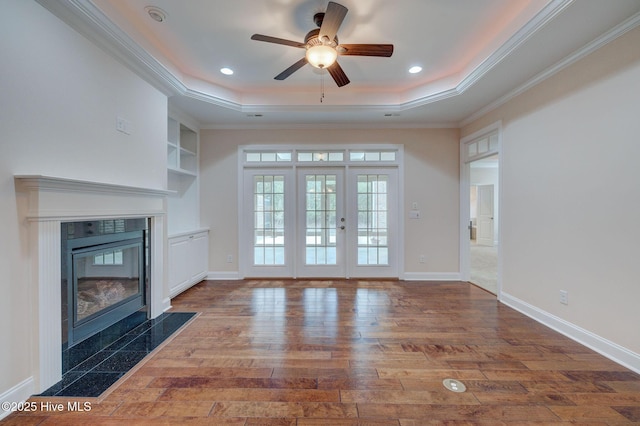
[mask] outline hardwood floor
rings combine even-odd
[[[4,420],[8,424],[120,425],[124,424],[291,425],[341,425],[515,424],[553,424],[616,425],[640,423],[640,376],[497,302],[493,295],[467,283],[448,283],[383,281],[360,281],[249,280],[228,282],[203,282],[172,300],[174,311],[196,311],[202,313],[105,396],[91,401],[91,412],[43,412],[15,414]],[[467,392],[453,393],[441,385],[445,378],[455,378],[466,384]],[[32,398],[32,402],[63,402],[66,406],[68,399]]]

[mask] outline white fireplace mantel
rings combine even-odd
[[[151,218],[151,267],[149,309],[151,318],[157,317],[170,307],[169,294],[165,271],[166,207],[166,198],[172,191],[37,175],[14,175],[20,215],[24,223],[31,266],[31,285],[34,310],[32,357],[36,393],[42,392],[62,379],[61,322],[61,223],[66,222],[121,218]]]

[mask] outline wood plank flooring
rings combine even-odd
[[[494,296],[468,283],[335,280],[321,281],[287,280],[282,281],[250,280],[226,282],[202,282],[173,300],[173,311],[196,311],[202,313],[105,396],[91,400],[91,412],[37,412],[14,414],[4,420],[8,424],[118,425],[123,424],[282,425],[341,425],[518,424],[542,425],[555,424],[607,425],[640,424],[640,376],[497,302]],[[442,381],[447,378],[459,379],[468,387],[465,393],[454,393],[443,388]],[[67,403],[70,399],[32,398],[34,402],[50,401]]]

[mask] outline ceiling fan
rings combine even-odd
[[[393,44],[340,44],[336,34],[348,11],[343,5],[329,1],[326,12],[314,14],[314,21],[319,28],[311,30],[306,36],[303,43],[259,34],[252,35],[250,39],[306,49],[307,55],[276,76],[275,80],[283,80],[308,63],[313,66],[320,69],[326,69],[339,87],[349,84],[350,81],[341,67],[336,60],[338,55],[389,57],[393,54]]]

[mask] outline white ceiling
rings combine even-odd
[[[282,82],[272,78],[304,56],[302,49],[250,40],[250,36],[255,33],[302,42],[305,34],[315,27],[313,15],[326,9],[327,0],[37,0],[74,27],[123,59],[141,75],[170,96],[170,106],[188,113],[203,127],[214,128],[324,126],[360,127],[365,126],[404,127],[457,126],[472,118],[478,111],[489,108],[640,23],[640,0],[336,0],[350,10],[337,33],[341,43],[393,43],[395,48],[391,58],[339,57],[339,62],[352,83],[339,89],[329,76],[307,65]],[[158,7],[166,12],[167,18],[162,24],[152,20],[145,10],[146,5]],[[419,64],[424,70],[418,74],[409,74],[408,68]],[[224,66],[236,71],[231,77],[218,72]],[[324,101],[320,102],[322,79],[324,83]]]

